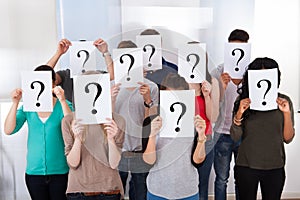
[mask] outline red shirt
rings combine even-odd
[[[195,115],[199,115],[205,120],[206,124],[205,136],[206,135],[211,135],[212,133],[212,127],[209,119],[207,118],[205,110],[206,110],[205,101],[204,97],[202,96],[196,96],[195,99]]]

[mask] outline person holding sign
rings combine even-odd
[[[191,137],[182,137],[168,138],[160,136],[160,132],[164,123],[161,116],[154,115],[145,119],[143,125],[143,132],[144,144],[146,147],[143,157],[144,161],[150,165],[153,165],[149,172],[147,179],[147,186],[148,190],[147,197],[148,200],[157,199],[174,199],[199,200],[198,183],[199,182],[198,173],[196,168],[205,160],[205,147],[206,135],[205,137],[206,122],[199,114],[194,117],[195,134]],[[171,72],[162,83],[163,89],[171,91],[176,90],[188,90],[189,86],[185,79],[179,75]]]
[[[212,138],[212,125],[217,119],[219,112],[219,84],[217,80],[209,75],[208,78],[211,79],[212,84],[209,83],[209,81],[204,81],[201,83],[189,83],[190,89],[195,89],[195,115],[199,115],[205,120],[206,124],[205,134],[207,138],[205,145],[206,157],[203,163],[197,168],[199,175],[199,195],[201,200],[208,200],[208,192],[209,178],[213,162],[214,156],[214,152],[213,148],[214,144]]]
[[[71,78],[71,74],[70,69],[66,69],[64,70],[60,70],[56,72],[56,85],[59,85],[64,89],[66,98],[69,101],[73,103],[73,79]],[[94,45],[102,54],[105,59],[108,71],[110,74],[110,79],[113,80],[113,62],[111,56],[111,55],[108,50],[108,46],[106,42],[102,39],[100,38],[94,41]],[[69,47],[73,44],[67,39],[61,39],[58,44],[57,50],[47,63],[47,65],[52,66],[53,70],[61,56],[65,54],[69,49]]]
[[[67,157],[67,161],[70,168],[67,195],[68,199],[109,199],[120,200],[124,193],[122,183],[117,169],[121,156],[121,149],[123,145],[125,125],[125,120],[120,115],[113,113],[113,119],[107,119],[107,122],[102,124],[82,124],[80,119],[75,119],[75,114],[71,114],[64,117],[62,121],[62,128],[65,145],[65,153]],[[82,75],[99,74],[99,72],[93,71],[87,71]]]
[[[284,168],[285,162],[285,158],[284,143],[290,143],[295,135],[294,124],[294,112],[292,103],[289,97],[283,94],[279,93],[276,101],[278,105],[277,109],[265,111],[254,110],[250,109],[251,99],[249,99],[249,82],[248,80],[249,70],[256,70],[277,69],[278,73],[278,88],[280,84],[280,72],[279,67],[276,61],[270,58],[264,58],[256,58],[253,62],[249,64],[248,68],[243,77],[242,85],[238,91],[239,95],[234,105],[233,114],[233,123],[230,129],[231,138],[235,141],[241,140],[235,167],[235,176],[239,194],[240,200],[255,200],[257,197],[258,184],[260,184],[262,196],[262,199],[279,200],[284,186],[285,178],[285,172]]]
[[[154,82],[158,85],[158,88],[160,88],[160,85],[164,78],[170,73],[177,73],[178,71],[178,66],[175,64],[168,61],[164,58],[162,56],[162,69],[157,70],[153,71],[147,71],[146,76],[146,78]],[[157,30],[153,29],[146,29],[140,33],[141,36],[146,35],[160,35],[160,34]]]
[[[139,82],[140,87],[123,87],[119,84],[116,84],[113,88],[117,89],[118,93],[116,97],[114,111],[123,116],[126,120],[126,124],[125,137],[122,152],[122,157],[118,168],[122,181],[125,192],[129,172],[131,175],[131,179],[129,183],[129,198],[137,200],[145,200],[147,191],[146,183],[146,179],[149,169],[148,164],[143,161],[142,156],[143,149],[142,146],[142,128],[143,120],[150,115],[156,113],[158,101],[158,89],[156,84],[145,78],[143,82]],[[118,48],[137,48],[136,44],[129,40],[122,41],[118,44]],[[115,72],[118,68],[114,68]]]
[[[35,71],[49,71],[52,73],[53,95],[52,99],[54,107],[52,112],[27,112],[23,111],[23,105],[21,108],[17,109],[22,96],[22,89],[17,89],[12,92],[12,98],[13,104],[6,118],[4,126],[4,132],[8,135],[18,132],[27,120],[28,128],[27,155],[27,163],[25,177],[27,188],[32,199],[35,200],[47,199],[52,200],[65,200],[66,198],[65,192],[67,187],[68,173],[69,170],[64,152],[64,145],[61,128],[61,121],[63,117],[70,113],[73,109],[70,102],[65,99],[64,92],[62,88],[55,86],[55,73],[51,66],[43,65],[36,68]]]
[[[227,191],[227,185],[229,177],[231,159],[233,154],[235,159],[238,151],[239,142],[235,142],[231,139],[230,134],[230,127],[232,123],[232,115],[233,105],[235,100],[237,96],[237,86],[241,83],[241,79],[232,79],[228,73],[224,71],[224,64],[221,64],[215,69],[211,73],[211,75],[219,80],[220,86],[220,94],[219,115],[214,127],[214,139],[215,143],[214,150],[214,170],[216,175],[215,180],[214,188],[215,196],[215,200],[222,200],[226,199]],[[247,43],[249,39],[249,35],[246,31],[239,29],[234,29],[230,34],[228,38],[228,42],[237,43]],[[236,192],[236,199],[238,200],[237,188],[235,188]]]

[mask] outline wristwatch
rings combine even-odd
[[[153,103],[152,99],[151,101],[148,105],[144,100],[144,106],[148,108],[152,107],[154,103]]]

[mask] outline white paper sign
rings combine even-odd
[[[98,51],[95,46],[94,46],[92,41],[87,41],[83,42],[79,41],[72,41],[72,46],[70,46],[70,62],[71,78],[75,75],[79,75],[86,71],[91,70],[96,70],[96,51]]]
[[[163,125],[160,132],[160,137],[194,137],[194,125],[195,103],[195,90],[174,90],[172,91],[160,91],[160,114],[162,118]]]
[[[224,72],[228,72],[232,79],[233,78],[238,79],[242,79],[244,73],[246,68],[250,62],[251,54],[251,44],[249,43],[225,43],[224,58]]]
[[[76,119],[80,119],[83,120],[79,123],[88,124],[98,124],[107,122],[106,118],[112,118],[111,98],[110,89],[110,79],[109,74],[94,74],[92,75],[84,75],[74,76],[73,82],[74,86],[75,110]]]
[[[22,77],[22,88],[23,92],[22,96],[23,100],[23,105],[24,111],[35,112],[52,112],[53,108],[52,93],[52,75],[50,71],[23,71],[21,75]]]
[[[137,87],[141,86],[136,82],[143,82],[143,70],[142,49],[140,48],[122,48],[120,49],[114,49],[113,52],[114,71],[115,79],[115,83],[121,83],[121,87]]]
[[[202,43],[198,44],[189,44],[181,45],[178,50],[178,73],[185,78],[185,80],[189,83],[201,83],[204,79],[205,81],[206,69],[206,44]]]
[[[276,100],[278,96],[278,78],[277,69],[269,69],[263,70],[248,70],[249,97],[251,101],[250,108],[250,109],[264,111],[270,110],[277,109],[277,105]]]
[[[136,35],[136,40],[137,46],[143,50],[143,58],[144,68],[146,71],[150,71],[155,70],[162,69],[162,60],[161,41],[161,36],[159,35],[138,35],[137,37]]]

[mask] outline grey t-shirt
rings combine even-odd
[[[198,193],[198,188],[199,178],[197,170],[192,164],[191,159],[192,149],[194,138],[160,138],[157,135],[157,140],[156,153],[157,157],[154,165],[151,169],[147,177],[147,187],[150,193],[168,199],[179,199],[189,197]]]
[[[61,83],[59,84],[62,88],[64,90],[65,98],[69,101],[74,105],[73,98],[73,79],[71,77],[70,70],[68,69],[64,70],[60,70],[56,72],[61,78]]]
[[[214,131],[219,133],[226,134],[230,134],[230,129],[232,122],[232,114],[234,103],[238,95],[237,91],[238,87],[231,80],[228,84],[224,93],[224,97],[221,99],[219,109],[219,114],[214,126]],[[222,64],[212,71],[211,74],[212,76],[219,80],[219,81],[221,85],[220,78],[220,77],[224,70],[224,65]],[[220,89],[224,90],[221,88],[220,88]]]
[[[123,146],[123,151],[138,151],[142,150],[142,128],[145,112],[144,100],[142,96],[139,91],[139,86],[133,90],[129,90],[121,87],[118,95],[116,101],[115,108],[115,112],[123,116],[126,121],[125,140]],[[149,79],[144,79],[144,83],[149,84],[151,98],[155,106],[158,104],[158,89],[157,85],[153,82],[148,80]]]

